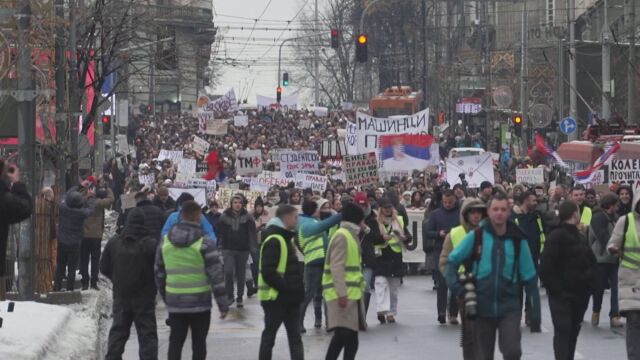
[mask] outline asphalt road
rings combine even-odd
[[[375,309],[368,314],[369,331],[360,333],[359,359],[461,359],[459,344],[459,326],[448,325],[442,326],[436,322],[436,295],[430,277],[424,276],[406,277],[399,298],[398,324],[379,326],[375,316]],[[224,360],[257,359],[261,333],[263,313],[258,301],[254,298],[245,301],[245,308],[241,310],[233,309],[226,320],[217,319],[218,311],[214,310],[208,341],[208,359]],[[606,315],[609,310],[608,295],[605,296],[600,327],[595,328],[590,325],[591,309],[586,313],[575,359],[611,360],[626,359],[624,329],[611,331]],[[532,334],[523,326],[523,359],[548,360],[554,359],[552,345],[553,331],[546,296],[543,291],[542,298],[542,334]],[[308,332],[303,338],[306,359],[324,359],[330,336],[323,330],[312,330],[313,314],[310,305],[306,325]],[[169,329],[165,324],[166,310],[162,304],[157,308],[160,359],[165,359],[168,348]],[[281,328],[274,351],[274,360],[290,359],[284,328]],[[124,359],[137,359],[138,342],[133,328]],[[191,359],[190,338],[187,338],[183,352],[183,359]],[[496,359],[502,358],[497,354]]]

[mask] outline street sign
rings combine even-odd
[[[576,131],[577,127],[576,121],[572,118],[571,117],[567,117],[563,119],[562,119],[560,123],[559,124],[560,131],[566,135],[568,135]]]
[[[550,106],[546,104],[538,103],[530,107],[528,117],[529,125],[536,129],[545,128],[550,125],[553,115],[553,110]]]

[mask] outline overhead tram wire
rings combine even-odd
[[[255,30],[256,26],[258,22],[266,12],[270,6],[273,0],[269,0],[269,1],[265,7],[262,12],[257,19],[255,19],[254,25],[250,33],[249,37],[251,37],[251,36]],[[246,47],[249,42],[249,40],[247,40],[247,41],[243,47],[240,52],[236,57],[236,58],[240,57],[246,48]]]

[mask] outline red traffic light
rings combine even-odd
[[[338,36],[338,30],[339,29],[333,28],[331,30],[331,36],[333,37]]]
[[[282,93],[282,89],[279,85],[276,90],[278,94],[281,94]]]
[[[364,34],[360,34],[357,39],[357,42],[360,44],[366,44],[368,40],[366,35]]]
[[[102,120],[101,118],[103,124],[107,124],[111,121],[110,120],[109,116],[102,116]]]

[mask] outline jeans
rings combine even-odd
[[[155,298],[149,299],[113,299],[113,322],[109,332],[107,353],[105,357],[106,360],[121,360],[125,347],[130,335],[131,324],[135,324],[139,346],[139,358],[142,360],[158,360],[158,341],[155,308]]]
[[[502,317],[496,318],[479,317],[474,320],[474,327],[473,331],[475,354],[475,360],[493,360],[495,347],[496,335],[496,331],[498,334],[499,348],[503,356],[504,360],[519,360],[522,354],[521,347],[521,330],[520,326],[521,318],[521,313],[517,312]]]
[[[96,238],[84,238],[80,247],[80,273],[82,276],[82,285],[88,285],[91,279],[91,285],[96,285],[98,281],[99,267],[99,263],[101,251],[101,245],[102,239]],[[91,266],[91,276],[89,279],[89,261]]]
[[[625,313],[626,319],[627,320],[626,325],[626,343],[628,360],[640,360],[640,311],[630,311]]]
[[[363,275],[363,279],[365,283],[365,290],[364,288],[365,293],[371,293],[372,288],[372,284],[374,276],[374,271],[372,268],[368,267],[363,267],[362,269]]]
[[[211,317],[211,311],[198,313],[169,313],[170,334],[168,354],[168,360],[180,360],[184,343],[189,329],[191,330],[192,346],[192,360],[205,360],[207,352],[206,347],[206,340],[209,329]]]
[[[240,302],[244,295],[246,271],[246,266],[249,255],[249,251],[223,250],[223,257],[226,293],[230,300],[233,300],[234,288],[234,281],[237,289],[237,298]]]
[[[574,358],[577,341],[584,315],[588,307],[589,301],[589,295],[577,295],[570,298],[549,295],[549,303],[554,329],[554,337],[553,342],[555,357],[558,360],[573,360]]]
[[[278,330],[281,324],[284,324],[287,334],[290,352],[290,358],[293,360],[304,360],[304,352],[300,330],[300,306],[297,305],[281,304],[274,301],[263,301],[262,305],[265,315],[264,319],[265,323],[265,327],[262,334],[259,352],[259,360],[271,360],[273,348]]]
[[[300,322],[301,328],[304,328],[304,320],[309,303],[317,297],[322,295],[322,277],[324,269],[322,264],[317,264],[315,265],[306,265],[304,271],[304,277],[305,297],[300,309],[301,311]],[[315,320],[318,321],[322,319],[322,308],[320,304],[319,308],[315,306],[315,300],[314,302]]]
[[[337,359],[344,348],[344,353],[343,360],[354,360],[359,346],[358,332],[345,328],[339,327],[334,329],[334,333],[329,346],[325,359],[328,360],[337,360]]]
[[[73,291],[74,287],[76,272],[80,250],[80,244],[70,244],[58,243],[57,252],[57,259],[56,272],[54,282],[54,291],[60,291],[62,288],[62,281],[66,273],[67,275],[67,291]]]
[[[618,291],[618,276],[619,264],[613,264],[599,263],[597,268],[598,282],[598,287],[593,293],[593,312],[599,313],[602,307],[603,297],[606,288],[609,286],[611,290],[609,317],[619,316]]]
[[[433,270],[436,278],[436,283],[438,284],[437,293],[437,308],[438,316],[446,316],[447,311],[448,295],[448,288],[446,284],[446,281],[442,273],[438,270]]]

